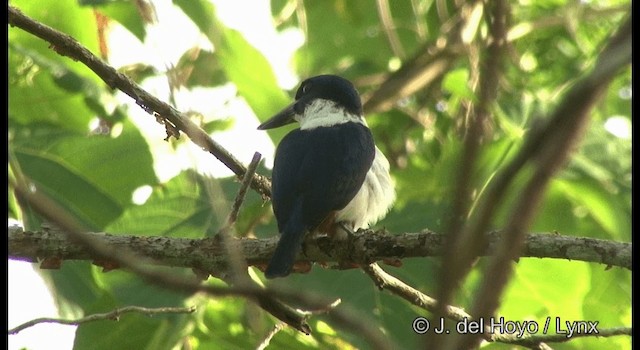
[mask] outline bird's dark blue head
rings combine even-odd
[[[264,130],[279,127],[296,121],[300,122],[302,129],[320,126],[328,126],[347,121],[362,122],[362,107],[360,98],[355,88],[351,82],[341,77],[333,75],[320,75],[304,80],[300,85],[295,96],[295,101],[270,119],[260,125],[257,129]]]

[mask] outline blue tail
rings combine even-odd
[[[287,224],[283,231],[275,251],[265,271],[265,276],[270,279],[277,277],[285,277],[290,274],[293,265],[296,257],[301,248],[303,239],[307,230],[303,224],[300,215],[295,214],[298,210],[294,210],[294,214],[287,223]]]

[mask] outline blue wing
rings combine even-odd
[[[281,142],[276,152],[272,178],[272,202],[279,229],[282,235],[265,274],[269,278],[288,275],[306,233],[313,230],[336,211],[344,208],[355,196],[362,185],[375,156],[375,145],[370,131],[366,126],[350,122],[330,127],[320,127],[309,130],[296,129],[287,135]]]

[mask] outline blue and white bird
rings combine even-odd
[[[360,97],[351,82],[336,75],[319,75],[303,81],[298,89],[293,103],[259,126],[260,130],[275,128],[297,121],[300,127],[287,134],[277,147],[272,174],[272,195],[273,209],[281,236],[276,249],[265,271],[266,278],[283,277],[290,274],[296,255],[300,252],[304,236],[309,232],[318,231],[326,232],[335,224],[340,223],[355,230],[368,227],[386,215],[395,199],[395,192],[389,172],[389,162],[375,145],[373,137],[364,119]]]

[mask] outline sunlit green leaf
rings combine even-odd
[[[459,69],[448,72],[443,79],[443,88],[449,92],[461,98],[470,99],[474,97],[473,93],[469,86],[469,72],[465,69]]]
[[[290,100],[278,85],[272,69],[265,57],[254,47],[250,45],[238,31],[226,27],[220,22],[211,17],[214,12],[213,6],[201,0],[195,1],[173,0],[177,5],[189,16],[215,47],[219,64],[229,80],[235,84],[239,93],[246,101],[260,120],[265,120],[289,103]],[[274,131],[278,139],[282,137],[282,131]]]

